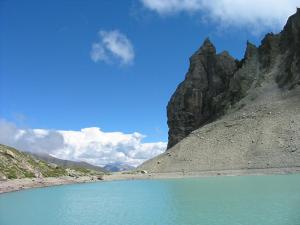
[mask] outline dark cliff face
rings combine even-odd
[[[169,132],[169,140],[168,147],[171,147],[185,137],[192,131],[198,128],[205,123],[217,117],[222,111],[224,107],[222,103],[229,88],[230,80],[237,68],[237,64],[234,58],[227,53],[216,54],[216,49],[208,39],[206,39],[202,47],[190,58],[190,67],[185,79],[178,87],[168,104],[167,109]]]
[[[300,84],[300,9],[298,9],[296,14],[290,17],[286,25],[281,33],[275,35],[271,33],[266,35],[258,48],[254,45],[248,42],[244,58],[240,61],[237,61],[226,52],[216,54],[216,49],[210,41],[206,39],[202,46],[190,59],[190,66],[184,81],[179,85],[170,100],[167,107],[167,111],[169,131],[169,137],[168,148],[173,146],[193,131],[225,114],[227,110],[247,95],[247,93],[251,88],[256,87],[267,80],[275,80],[281,88],[291,89]]]
[[[296,85],[300,85],[300,8],[298,8],[296,14],[290,17],[284,29],[280,34],[280,41],[279,46],[280,52],[283,56],[282,62],[285,62],[281,64],[280,72],[276,78],[280,86],[287,86],[287,88],[292,88]]]

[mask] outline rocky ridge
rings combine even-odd
[[[63,168],[77,169],[79,168],[88,170],[102,172],[102,173],[106,173],[109,171],[107,171],[103,168],[98,166],[92,165],[88,163],[80,161],[79,162],[75,161],[59,159],[52,156],[48,154],[44,153],[38,153],[26,152],[26,154],[28,154],[34,157],[35,159],[44,161],[48,163],[49,164],[54,164],[58,166],[65,167]]]
[[[278,34],[268,33],[258,47],[248,42],[244,57],[240,62],[225,52],[217,54],[215,48],[209,39],[205,40],[202,46],[190,59],[190,67],[184,81],[179,85],[168,104],[167,109],[169,132],[168,151],[142,164],[139,168],[153,172],[204,171],[219,170],[273,168],[296,167],[300,166],[300,29],[300,8],[297,12],[289,18],[283,30]]]
[[[249,90],[261,85],[262,82],[271,79],[275,79],[280,88],[291,89],[298,85],[300,81],[300,9],[298,9],[296,14],[290,17],[282,32],[278,34],[267,34],[259,47],[248,42],[244,58],[240,61],[236,60],[225,51],[217,55],[214,45],[207,38],[200,49],[194,53],[190,59],[190,66],[184,81],[179,85],[168,104],[167,109],[169,132],[169,137],[168,148],[173,146],[193,131],[208,123],[213,121],[223,115],[238,102],[246,96]],[[270,74],[271,70],[275,73]]]

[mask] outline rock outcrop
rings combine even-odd
[[[188,135],[188,134],[202,125],[214,119],[221,114],[224,108],[224,102],[226,102],[227,91],[229,90],[230,80],[237,69],[237,64],[235,59],[226,52],[222,52],[221,54],[216,54],[216,50],[212,43],[207,38],[203,45],[190,59],[190,67],[185,80],[181,83],[172,97],[167,107],[168,122],[169,130],[169,140],[168,147],[171,147]]]
[[[299,84],[300,80],[300,11],[299,8],[296,14],[290,17],[286,25],[281,33],[275,35],[271,33],[266,35],[261,44],[258,48],[254,45],[248,42],[244,58],[240,61],[236,60],[226,52],[216,54],[216,50],[212,43],[207,38],[204,42],[202,46],[190,59],[190,67],[183,82],[178,87],[168,104],[167,109],[169,132],[169,137],[168,148],[172,147],[195,130],[206,124],[215,120],[224,114],[238,102],[247,95],[247,92],[255,87],[260,86],[262,82],[274,78],[281,88],[290,89]]]
[[[169,132],[168,151],[144,163],[138,168],[152,172],[161,172],[229,170],[268,168],[300,167],[300,30],[300,9],[297,9],[297,13],[291,16],[284,28],[279,34],[268,33],[258,47],[248,42],[244,57],[241,61],[236,60],[226,52],[217,54],[214,45],[207,39],[202,46],[190,59],[190,67],[184,81],[179,85],[168,104],[167,109]]]

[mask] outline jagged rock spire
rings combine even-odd
[[[224,53],[217,55],[215,47],[208,38],[203,43],[199,50],[191,57],[189,71],[184,82],[180,84],[168,104],[167,108],[169,132],[169,138],[168,149],[185,137],[192,131],[196,129],[210,119],[222,112],[223,107],[220,103],[224,97],[223,93],[228,89],[230,77],[232,76],[237,67],[237,65],[234,58],[227,53]]]
[[[212,42],[211,42],[209,38],[206,38],[205,40],[199,49],[196,53],[197,54],[205,54],[207,53],[216,54],[216,49]]]

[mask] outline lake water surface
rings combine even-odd
[[[215,177],[191,179],[147,180],[102,182],[86,184],[69,185],[28,190],[0,195],[0,225],[300,225],[300,174],[294,175],[254,176],[228,177]]]

